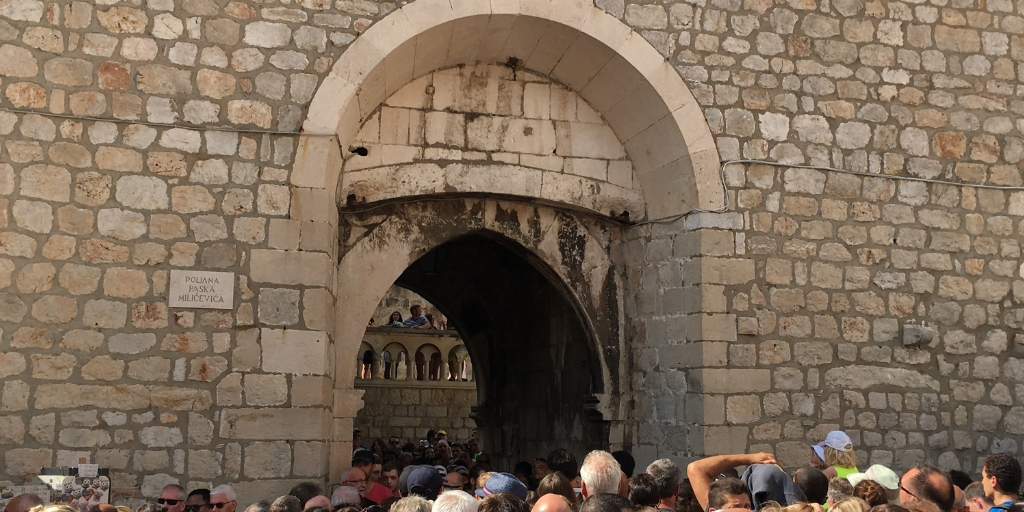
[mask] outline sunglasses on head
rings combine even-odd
[[[158,498],[156,503],[163,505],[165,504],[170,506],[174,506],[183,501],[184,500]]]

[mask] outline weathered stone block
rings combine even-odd
[[[326,253],[279,251],[255,249],[251,251],[250,276],[253,281],[289,285],[302,285],[327,287],[332,278],[333,270],[330,257]]]
[[[761,392],[768,391],[771,387],[771,375],[769,370],[751,369],[703,369],[693,373],[694,380],[691,385],[693,389],[713,394],[721,393],[728,394],[750,392]]]
[[[321,375],[326,373],[328,366],[328,348],[326,333],[314,331],[262,329],[260,334],[262,349],[263,370],[272,373],[286,373],[300,375]]]
[[[268,408],[264,409],[222,409],[219,434],[223,438],[231,439],[298,440],[323,440],[329,433],[330,416],[327,410],[318,408]]]

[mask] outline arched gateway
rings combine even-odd
[[[512,254],[549,289],[550,307],[535,314],[559,312],[559,318],[572,320],[560,327],[535,326],[533,331],[559,329],[586,347],[568,356],[584,362],[580,387],[566,386],[578,395],[558,432],[544,439],[520,439],[520,432],[498,431],[501,423],[514,421],[507,408],[489,407],[487,399],[497,391],[495,382],[482,383],[480,419],[488,427],[483,429],[507,456],[518,456],[520,448],[535,453],[557,441],[581,439],[579,448],[622,444],[625,438],[624,401],[628,401],[630,357],[622,304],[623,252],[632,250],[620,224],[608,220],[621,202],[599,200],[613,187],[598,183],[574,195],[542,192],[581,186],[564,180],[563,171],[517,158],[518,166],[505,167],[511,176],[495,175],[495,160],[507,157],[489,153],[480,161],[458,168],[470,180],[450,180],[451,166],[432,176],[417,175],[416,157],[387,172],[403,176],[402,192],[374,193],[371,185],[354,194],[348,165],[360,135],[388,98],[424,75],[461,66],[501,64],[539,76],[578,95],[611,131],[625,150],[633,185],[642,197],[640,209],[629,212],[631,220],[649,220],[722,205],[723,193],[718,177],[719,157],[702,111],[674,69],[642,36],[585,0],[448,1],[417,0],[388,15],[356,40],[334,66],[310,106],[291,179],[294,186],[292,217],[337,234],[340,243],[328,252],[339,265],[333,281],[334,315],[323,322],[334,339],[335,369],[333,403],[331,478],[347,465],[352,420],[361,405],[351,368],[368,316],[382,295],[418,258],[440,247],[462,244],[489,257]],[[521,169],[538,173],[539,187],[519,186]],[[394,149],[382,143],[375,157],[385,165]],[[535,415],[533,424],[521,428],[536,428],[550,419]],[[472,179],[490,171],[496,179]],[[565,365],[565,353],[550,360]],[[510,117],[527,117],[525,112],[511,111]],[[301,272],[324,272],[312,267]]]

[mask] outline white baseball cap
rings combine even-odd
[[[899,480],[896,474],[891,469],[879,464],[871,465],[864,473],[854,473],[846,476],[851,485],[855,486],[863,480],[871,480],[877,482],[885,488],[891,491],[898,489],[899,485]]]
[[[844,431],[830,431],[825,439],[821,444],[839,451],[851,451],[853,448],[851,439]]]

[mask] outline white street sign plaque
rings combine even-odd
[[[219,272],[171,270],[170,277],[169,307],[177,308],[233,309],[234,280],[235,274],[231,272]]]

